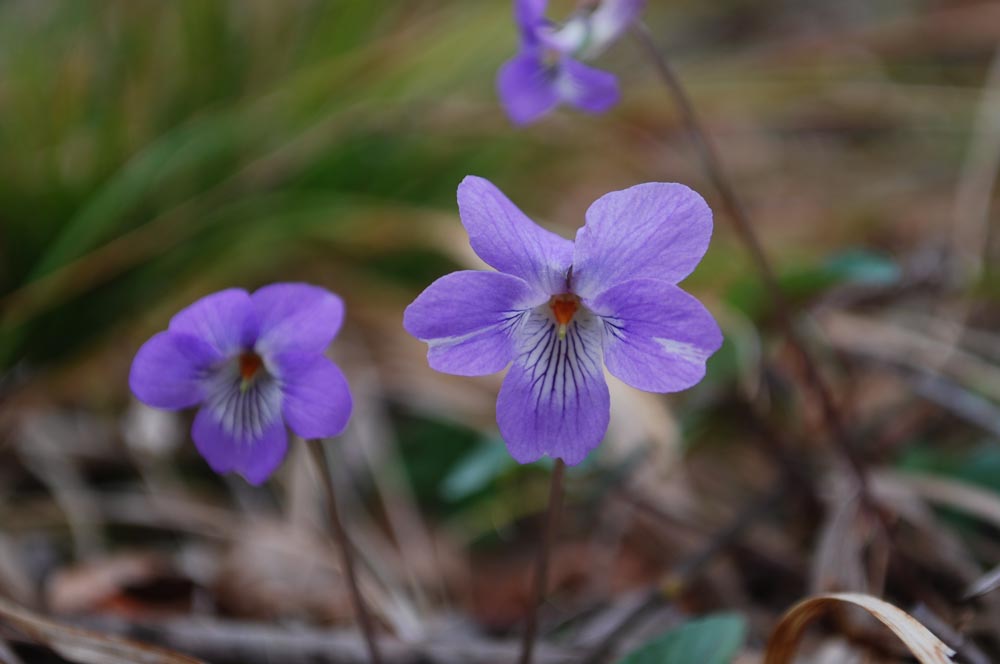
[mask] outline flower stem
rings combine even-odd
[[[534,579],[534,595],[532,605],[530,606],[524,633],[520,664],[531,664],[538,627],[538,610],[544,599],[547,588],[549,561],[561,510],[563,494],[563,481],[565,466],[563,459],[556,459],[552,472],[545,528],[541,545],[536,560]]]
[[[327,504],[328,515],[332,524],[335,538],[342,560],[344,574],[347,579],[355,615],[362,632],[372,664],[382,664],[374,633],[372,622],[359,586],[354,566],[352,546],[340,517],[330,470],[322,441],[317,439],[306,441],[321,480]]]
[[[779,324],[789,344],[799,359],[807,383],[819,402],[825,424],[831,433],[833,442],[855,475],[863,501],[872,507],[866,469],[853,444],[837,404],[817,365],[794,326],[791,309],[755,232],[745,208],[740,201],[709,136],[701,124],[687,91],[662,52],[657,48],[648,27],[637,21],[631,30],[644,55],[648,58],[678,106],[683,124],[696,145],[708,177],[719,194],[726,212],[740,240],[745,246],[771,297]]]

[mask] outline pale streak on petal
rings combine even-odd
[[[565,24],[556,29],[548,28],[541,31],[542,40],[544,44],[564,54],[571,55],[578,53],[587,43],[590,34],[589,17],[582,14],[577,14],[569,19]]]
[[[699,347],[690,343],[669,339],[657,337],[653,337],[653,340],[669,354],[686,360],[693,364],[703,365],[713,353],[711,350]]]
[[[582,57],[589,59],[597,57],[626,30],[639,16],[645,4],[645,0],[603,0],[595,11],[588,17],[589,25],[589,32],[587,42]]]
[[[515,310],[504,313],[504,318],[495,325],[474,330],[464,334],[430,339],[425,341],[430,349],[439,348],[446,348],[462,344],[479,336],[493,334],[498,331],[508,334],[516,333],[517,327],[524,319],[527,312],[522,310]]]
[[[708,310],[695,298],[673,284],[653,279],[637,279],[619,283],[587,303],[602,317],[604,359],[610,373],[633,387],[651,392],[675,392],[691,387],[704,377],[708,358],[723,344],[722,333]]]

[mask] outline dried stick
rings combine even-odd
[[[759,520],[772,512],[774,507],[786,497],[787,492],[782,486],[747,505],[720,530],[714,533],[702,548],[680,561],[663,578],[657,586],[648,590],[645,596],[594,648],[581,664],[600,664],[607,661],[622,638],[628,634],[650,612],[675,598],[689,584],[698,578],[716,558],[737,544],[749,528]],[[662,517],[651,505],[638,505],[655,516]]]
[[[541,547],[537,556],[534,580],[534,598],[528,614],[522,645],[520,664],[531,664],[538,628],[538,611],[546,593],[548,577],[548,570],[552,547],[560,515],[563,493],[563,480],[565,465],[563,459],[557,459],[552,472],[546,522]]]
[[[322,441],[317,439],[311,439],[307,444],[319,475],[326,495],[327,506],[337,545],[340,550],[345,575],[348,581],[354,611],[368,650],[370,662],[374,664],[381,664],[381,659],[374,635],[373,625],[359,586],[353,562],[352,546],[339,515],[331,474]]]
[[[866,470],[855,450],[836,403],[816,364],[795,328],[788,303],[753,228],[746,210],[738,198],[714,146],[699,120],[689,95],[663,54],[656,46],[649,30],[644,24],[637,22],[631,30],[644,55],[648,58],[677,104],[685,127],[699,151],[706,173],[719,194],[726,212],[740,240],[745,246],[771,297],[779,323],[787,340],[798,357],[805,373],[806,382],[818,399],[825,422],[839,451],[851,468],[858,482],[863,499],[867,505],[872,506]]]
[[[249,664],[301,663],[320,664],[366,664],[365,646],[356,632],[317,626],[295,625],[185,617],[134,622],[107,614],[80,616],[74,624],[132,638],[141,638],[179,651],[197,655],[211,662]],[[488,639],[472,629],[450,629],[428,632],[419,641],[403,642],[385,633],[378,635],[380,650],[385,664],[413,664],[417,662],[432,662],[436,664],[494,664],[514,661],[521,646],[520,641]],[[571,646],[557,647],[541,642],[536,650],[535,664],[579,664],[584,651]]]

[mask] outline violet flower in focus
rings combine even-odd
[[[174,410],[200,405],[191,433],[198,450],[216,473],[238,472],[253,484],[260,484],[282,463],[287,447],[286,425],[302,438],[320,438],[338,435],[346,427],[353,405],[346,379],[339,368],[323,355],[343,322],[343,305],[341,299],[320,287],[292,282],[268,285],[250,294],[240,289],[229,289],[206,296],[173,316],[166,331],[156,334],[141,347],[133,361],[129,381],[134,395],[149,406]]]
[[[613,74],[586,65],[581,61],[595,57],[620,35],[641,12],[645,0],[604,0],[598,3],[588,3],[560,26],[548,20],[544,15],[548,0],[515,0],[514,13],[520,33],[521,42],[519,54],[503,65],[498,73],[497,87],[501,102],[511,120],[519,126],[533,122],[563,103],[591,113],[602,113],[617,103],[620,96],[617,79]]]
[[[497,373],[512,363],[497,399],[497,423],[512,456],[523,464],[547,455],[576,465],[601,442],[610,421],[610,399],[602,364],[615,376],[635,388],[652,392],[672,392],[689,388],[704,378],[706,361],[722,344],[722,335],[712,316],[696,299],[675,285],[691,273],[707,250],[712,230],[712,214],[703,198],[681,184],[649,183],[606,194],[591,205],[574,243],[537,226],[488,180],[469,176],[457,189],[460,215],[476,254],[499,272],[462,271],[443,276],[428,287],[405,311],[404,326],[410,334],[428,343],[429,366],[441,372],[469,376]]]

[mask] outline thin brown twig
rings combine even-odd
[[[873,506],[865,466],[856,452],[838,407],[815,362],[795,328],[788,303],[750,221],[749,215],[736,194],[715,147],[700,121],[685,87],[655,43],[649,29],[638,21],[631,30],[643,53],[647,56],[678,105],[685,128],[695,143],[709,178],[719,194],[726,212],[740,240],[745,246],[771,297],[778,322],[789,344],[798,357],[804,372],[807,384],[815,394],[822,410],[824,420],[840,453],[849,464],[858,482],[863,499],[868,506]]]
[[[747,505],[728,523],[709,538],[703,547],[678,562],[663,578],[657,586],[648,590],[645,597],[601,640],[582,662],[582,664],[600,664],[607,661],[620,641],[651,611],[675,598],[702,574],[716,558],[736,545],[750,527],[763,517],[773,512],[773,508],[786,498],[787,492],[784,487],[779,487]],[[655,516],[662,517],[661,513],[647,503],[641,506]]]
[[[238,662],[242,664],[273,664],[277,662],[308,662],[312,664],[366,664],[364,646],[356,632],[320,626],[296,625],[216,619],[205,616],[146,620],[128,620],[109,614],[92,614],[74,618],[73,623],[126,637],[144,639],[183,652],[199,656],[210,662]],[[430,631],[419,640],[404,642],[388,634],[379,634],[379,646],[385,664],[413,664],[417,662],[432,662],[436,664],[493,664],[512,661],[518,654],[521,644],[518,640],[488,638],[473,630],[447,628]],[[577,647],[540,643],[536,651],[535,664],[579,664],[584,651]]]
[[[64,658],[79,662],[144,662],[148,664],[204,664],[202,661],[181,653],[150,645],[144,642],[112,636],[96,631],[58,622],[27,609],[14,602],[0,596],[0,624],[13,630],[13,634],[25,637],[29,643],[45,646]]]
[[[372,664],[381,664],[381,657],[377,646],[372,622],[359,586],[353,562],[352,546],[340,517],[330,470],[322,441],[317,439],[311,439],[307,444],[319,474],[326,498],[329,515],[344,567],[344,574],[347,578],[355,614],[364,638]]]
[[[601,664],[608,661],[621,639],[625,636],[643,619],[651,612],[666,603],[666,598],[661,588],[657,586],[646,591],[641,601],[616,624],[581,662],[581,664]]]
[[[3,664],[24,664],[23,660],[18,656],[9,643],[7,639],[0,637],[0,661]]]
[[[533,602],[529,609],[522,645],[520,664],[531,664],[538,628],[538,613],[541,604],[544,600],[547,588],[549,561],[561,510],[565,464],[562,459],[557,459],[552,472],[546,522],[541,546],[536,561]]]

